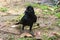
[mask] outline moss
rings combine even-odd
[[[17,40],[37,40],[34,38],[20,38]]]
[[[0,11],[3,12],[5,12],[9,9],[5,7],[4,7],[0,7]]]
[[[59,18],[60,18],[60,11],[59,13],[55,13],[55,16]]]

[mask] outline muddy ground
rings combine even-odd
[[[13,7],[7,6],[8,10],[7,12],[0,12],[0,40],[17,40],[21,37],[23,37],[27,32],[27,35],[31,35],[32,36],[29,32],[29,27],[24,28],[27,29],[23,32],[25,32],[25,34],[20,31],[22,29],[20,28],[21,29],[15,28],[10,27],[15,24],[13,23],[17,22],[15,21],[18,16],[23,13],[24,13],[24,12],[26,8],[26,6],[17,6],[17,9],[14,5]],[[49,36],[51,36],[55,33],[60,33],[60,24],[57,24],[58,21],[60,21],[60,19],[53,15],[45,15],[41,12],[44,12],[42,10],[38,8],[34,8],[35,10],[38,14],[36,14],[37,18],[37,22],[33,25],[33,32],[32,30],[33,35],[36,35],[34,37],[38,38],[42,38],[42,35],[45,34]],[[20,25],[17,26],[22,27]],[[38,26],[36,25],[39,24]],[[58,39],[59,40],[60,40],[60,38]]]
[[[6,12],[0,12],[0,20],[1,18],[0,23],[0,38],[2,38],[4,40],[11,40],[11,38],[15,38],[13,39],[16,40],[22,36],[25,36],[20,34],[23,34],[19,31],[21,30],[16,28],[11,28],[12,24],[13,26],[15,21],[13,20],[17,18],[15,17],[17,17],[21,14],[20,13],[21,10],[22,14],[23,12],[25,9],[26,8],[21,8],[20,11],[19,12],[13,11],[15,10],[12,11],[10,10],[11,13],[9,13],[9,11],[5,13]],[[37,20],[36,24],[39,23],[39,26],[35,25],[34,27],[33,25],[33,31],[34,35],[37,31],[37,33],[41,33],[39,35],[40,38],[41,36],[41,34],[48,34],[46,35],[51,36],[51,33],[55,32],[58,33],[60,32],[60,30],[59,26],[55,23],[60,20],[60,19],[59,19],[53,15],[45,15],[41,13],[40,13],[36,15],[38,19]],[[37,8],[35,11],[40,12],[41,12],[41,10]],[[29,28],[26,28],[28,31],[25,31],[28,33],[29,30],[27,29]],[[37,35],[36,34],[36,36],[37,36]]]

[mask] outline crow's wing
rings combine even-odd
[[[34,14],[33,22],[35,23],[37,20],[36,14],[35,16]]]

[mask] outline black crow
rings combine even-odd
[[[37,19],[36,15],[35,14],[34,10],[32,6],[28,6],[25,11],[24,14],[24,15],[19,22],[14,25],[22,24],[23,25],[22,29],[23,31],[25,26],[30,26],[30,32],[32,29],[33,23],[35,23]]]

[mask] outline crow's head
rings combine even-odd
[[[35,14],[34,9],[32,6],[28,6],[26,9],[25,14],[28,15],[34,15]]]
[[[34,10],[32,6],[28,6],[26,10],[30,10],[28,11],[33,10]]]

